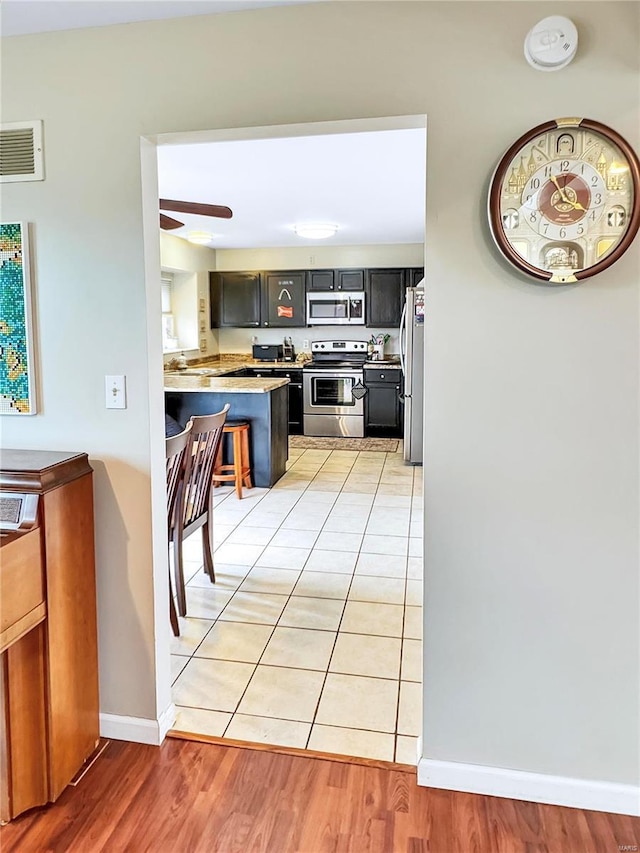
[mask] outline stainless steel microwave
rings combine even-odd
[[[307,292],[307,325],[365,325],[365,295],[364,291],[338,292]]]

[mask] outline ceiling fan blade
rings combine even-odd
[[[160,208],[163,210],[168,210],[177,212],[228,219],[232,218],[233,214],[231,208],[224,206],[174,200],[160,199]]]
[[[160,227],[165,230],[173,230],[181,227],[185,224],[164,214],[160,213]]]

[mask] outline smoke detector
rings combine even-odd
[[[578,39],[577,29],[571,20],[565,17],[557,16],[552,16],[543,19],[530,30],[525,39],[524,46],[524,54],[527,61],[535,70],[548,71],[555,71],[564,68],[572,61],[577,51]]]

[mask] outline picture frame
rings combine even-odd
[[[0,223],[0,415],[32,415],[37,413],[36,388],[34,370],[34,348],[32,302],[32,286],[29,262],[29,233],[28,224],[23,222]]]

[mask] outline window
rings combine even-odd
[[[172,351],[178,349],[178,340],[175,329],[175,319],[172,309],[173,287],[174,281],[173,274],[169,273],[163,272],[161,278],[162,329],[163,351]]]

